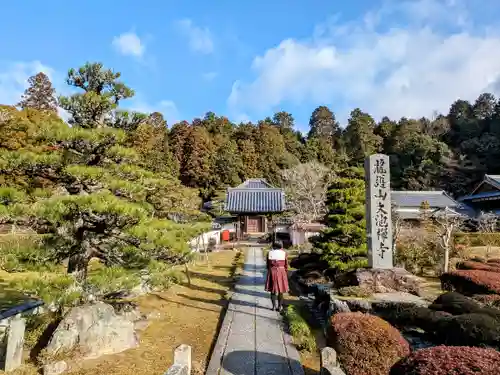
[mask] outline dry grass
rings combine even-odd
[[[137,300],[142,312],[158,314],[159,318],[152,321],[149,327],[144,331],[139,333],[140,343],[139,347],[117,354],[105,356],[95,359],[81,362],[78,369],[74,368],[69,374],[76,375],[139,375],[159,375],[164,374],[173,361],[173,351],[179,344],[187,344],[192,346],[193,354],[193,375],[203,374],[212,348],[215,342],[219,325],[222,318],[227,301],[223,298],[232,284],[231,270],[236,253],[232,251],[224,251],[210,254],[210,266],[205,265],[201,259],[196,266],[190,268],[192,286],[176,285],[166,292],[143,296]],[[15,375],[33,375],[37,374],[36,370],[29,365],[24,368],[8,374]]]

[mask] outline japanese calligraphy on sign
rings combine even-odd
[[[371,268],[387,269],[393,267],[391,206],[389,156],[382,154],[375,154],[367,158],[365,162],[366,194],[366,218],[368,249],[368,263]]]

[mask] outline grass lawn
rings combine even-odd
[[[203,374],[222,319],[227,302],[224,297],[232,285],[233,279],[231,275],[231,270],[236,253],[230,250],[209,254],[209,267],[205,263],[204,259],[199,260],[196,266],[191,267],[191,286],[184,285],[174,285],[170,290],[141,297],[136,300],[142,312],[158,314],[158,319],[154,319],[146,330],[139,332],[140,345],[136,348],[117,354],[104,356],[94,360],[82,361],[80,364],[81,368],[72,370],[69,374],[80,375],[159,375],[164,374],[173,361],[173,351],[179,344],[187,344],[192,346],[193,375]],[[37,375],[36,369],[28,365],[24,368],[8,374],[15,375]]]

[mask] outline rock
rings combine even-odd
[[[42,371],[43,375],[58,375],[64,372],[68,369],[68,364],[64,361],[59,361],[51,364],[47,364],[42,367]]]
[[[331,297],[330,302],[330,306],[328,314],[330,316],[337,313],[347,312],[351,312],[351,311],[348,305],[345,301],[341,300]]]
[[[421,289],[422,279],[414,275],[402,268],[384,269],[375,269],[361,268],[354,271],[351,271],[340,274],[335,277],[335,287],[338,288],[349,286],[359,286],[374,293],[405,292],[416,295],[420,295]]]
[[[96,358],[102,355],[117,353],[138,346],[138,341],[134,329],[134,323],[122,316],[117,315],[111,305],[100,302],[95,304],[76,307],[72,308],[59,324],[48,344],[46,350],[49,358],[57,353],[68,353],[77,352],[85,358]]]

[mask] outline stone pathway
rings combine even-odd
[[[271,302],[268,293],[264,291],[265,275],[265,264],[262,248],[254,247],[248,250],[246,254],[244,273],[237,285],[229,305],[206,374],[208,375],[304,375],[297,349],[293,346],[291,336],[284,330],[283,319],[277,312],[271,310]]]

